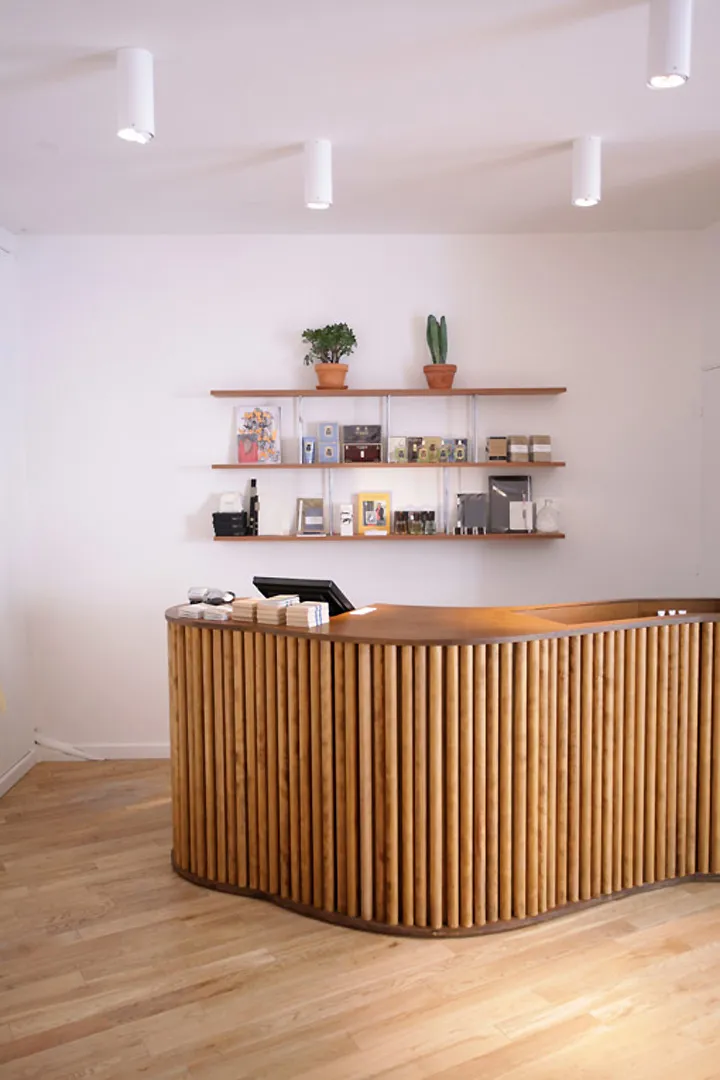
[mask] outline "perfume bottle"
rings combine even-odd
[[[536,531],[543,533],[553,533],[559,531],[559,517],[557,507],[552,499],[545,499],[542,506],[538,511],[536,517]]]

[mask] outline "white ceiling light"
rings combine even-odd
[[[680,87],[688,80],[690,73],[692,25],[692,0],[651,0],[647,84],[652,89],[668,89]]]
[[[333,199],[332,180],[332,147],[330,141],[326,139],[316,139],[305,142],[305,204],[307,208],[316,210],[329,208],[332,204]]]
[[[155,133],[154,106],[153,57],[148,50],[140,48],[122,48],[117,51],[118,136],[127,141],[146,144],[152,140]]]
[[[573,147],[572,178],[572,204],[578,207],[591,207],[597,205],[601,200],[601,138],[597,136],[585,136],[574,140]]]

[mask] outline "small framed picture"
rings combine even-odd
[[[358,532],[363,535],[388,535],[390,531],[391,513],[390,493],[378,493],[366,492],[358,494]]]

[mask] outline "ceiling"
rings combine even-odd
[[[645,87],[648,0],[4,0],[0,5],[0,129],[4,140],[0,177],[0,223],[13,231],[37,233],[448,232],[456,233],[700,229],[720,220],[720,1],[696,0],[692,79],[682,90],[653,92]],[[124,143],[115,136],[114,49],[124,45],[143,45],[155,54],[156,138],[148,147]],[[582,133],[604,137],[603,203],[590,211],[570,207],[570,141]],[[333,141],[335,206],[324,213],[303,208],[302,141],[323,135]]]

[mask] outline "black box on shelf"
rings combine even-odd
[[[239,512],[216,512],[212,514],[214,532],[216,536],[242,536],[247,535],[248,531],[247,524],[247,511],[241,511]]]
[[[374,424],[368,425],[343,425],[342,430],[342,443],[373,444],[382,443],[382,425]]]

